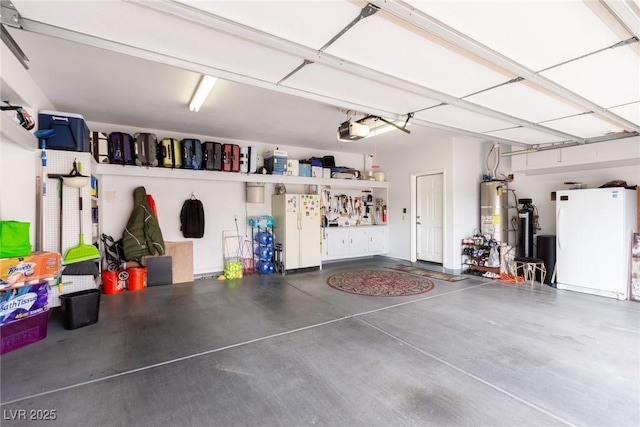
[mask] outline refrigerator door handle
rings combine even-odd
[[[563,241],[561,235],[561,230],[562,228],[561,223],[563,216],[563,212],[562,208],[559,208],[557,212],[556,225],[557,231],[556,229],[558,249],[563,249],[563,245],[562,243]]]

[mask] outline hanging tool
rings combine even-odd
[[[86,186],[89,182],[89,177],[84,176],[79,173],[76,161],[74,159],[72,172],[68,175],[62,177],[64,184],[78,188],[79,200],[79,212],[80,228],[79,241],[78,245],[68,248],[63,258],[63,264],[66,265],[91,260],[100,259],[100,254],[97,248],[94,245],[84,244],[83,221],[83,208],[82,187]]]
[[[40,140],[41,152],[40,156],[41,160],[40,192],[40,232],[38,245],[40,251],[45,251],[44,245],[45,239],[46,222],[45,218],[46,214],[46,165],[47,161],[46,154],[46,142],[48,138],[54,135],[55,131],[52,129],[43,129],[35,132],[34,135]]]

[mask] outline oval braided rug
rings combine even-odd
[[[354,294],[370,296],[407,296],[425,293],[433,289],[435,285],[432,281],[426,278],[395,271],[370,270],[368,271],[355,271],[338,273],[331,276],[327,279],[327,284],[332,287],[338,290]]]

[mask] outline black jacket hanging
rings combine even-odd
[[[181,226],[181,230],[185,238],[202,238],[204,234],[205,222],[205,218],[203,205],[201,201],[197,199],[192,194],[191,198],[185,201],[182,207],[180,216]]]

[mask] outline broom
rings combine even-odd
[[[63,265],[68,265],[93,260],[99,260],[101,256],[98,250],[95,246],[84,243],[83,222],[83,200],[81,190],[83,186],[87,185],[88,181],[88,177],[85,177],[79,174],[77,167],[76,161],[74,160],[72,173],[67,176],[63,176],[63,180],[65,184],[78,188],[79,198],[79,210],[80,228],[79,241],[78,245],[68,248],[63,258]]]
[[[60,275],[72,275],[76,276],[91,275],[95,278],[99,275],[100,270],[97,262],[93,260],[89,260],[71,264],[63,267]],[[63,223],[62,219],[63,211],[63,204],[64,200],[63,195],[63,191],[64,185],[63,176],[59,174],[47,174],[48,178],[54,178],[58,179],[59,201],[60,208],[59,247],[61,253],[63,247],[62,243]]]

